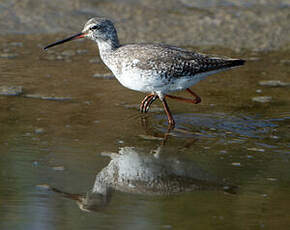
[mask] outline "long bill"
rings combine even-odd
[[[54,43],[50,44],[45,47],[44,46],[44,50],[45,50],[52,47],[66,42],[77,39],[83,38],[85,35],[85,33],[79,33],[77,34],[67,38],[60,41],[58,41]]]

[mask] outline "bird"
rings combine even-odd
[[[53,43],[44,47],[44,50],[69,41],[82,38],[87,38],[96,42],[98,46],[100,57],[105,65],[109,68],[120,83],[127,88],[137,91],[148,93],[142,101],[140,105],[140,111],[144,113],[148,112],[151,105],[155,100],[159,98],[163,105],[168,120],[168,124],[171,129],[175,127],[175,122],[166,100],[168,98],[174,99],[188,103],[197,104],[201,102],[201,98],[189,88],[208,76],[240,66],[244,65],[245,60],[204,54],[165,44],[159,43],[144,43],[120,44],[116,28],[110,19],[102,17],[95,17],[88,20],[85,24],[81,32],[62,40]],[[170,93],[185,90],[193,97],[189,98],[185,98],[168,94]]]

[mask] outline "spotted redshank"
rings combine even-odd
[[[48,45],[43,49],[47,49],[56,45],[69,41],[82,38],[88,38],[97,42],[101,59],[112,72],[121,84],[126,87],[133,90],[149,93],[142,101],[140,107],[140,111],[146,113],[149,109],[151,104],[158,98],[161,100],[168,119],[169,127],[174,128],[175,122],[167,104],[166,98],[170,98],[189,103],[196,104],[201,103],[201,98],[189,88],[201,80],[210,75],[236,67],[243,65],[245,61],[240,59],[222,58],[203,54],[186,50],[176,47],[163,44],[131,44],[121,45],[119,42],[117,32],[113,24],[109,19],[97,17],[91,19],[86,23],[82,32],[60,41]],[[184,90],[190,93],[193,98],[185,98],[171,95],[167,93]]]

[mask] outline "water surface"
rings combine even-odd
[[[201,104],[191,105],[168,101],[177,123],[176,129],[167,135],[167,120],[160,103],[156,101],[148,115],[141,115],[136,108],[145,95],[122,87],[115,79],[95,76],[110,73],[101,62],[97,55],[97,47],[91,42],[73,42],[45,52],[41,49],[44,45],[67,35],[54,35],[1,36],[1,52],[11,55],[0,59],[1,73],[0,86],[22,86],[22,93],[17,96],[0,96],[0,156],[0,223],[1,229],[191,229],[287,229],[290,223],[289,208],[290,175],[289,170],[289,87],[260,86],[259,81],[266,80],[289,81],[289,51],[277,51],[261,53],[246,51],[238,53],[223,48],[190,47],[204,52],[243,58],[249,61],[244,67],[210,77],[192,88],[203,100]],[[272,96],[271,102],[266,103],[253,102],[252,98],[257,96]],[[184,91],[176,95],[188,96]]]

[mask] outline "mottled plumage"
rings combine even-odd
[[[234,59],[224,59],[216,57],[211,57],[207,55],[189,51],[175,47],[162,44],[129,44],[118,47],[117,49],[102,55],[103,60],[112,71],[120,82],[125,86],[131,89],[139,91],[155,93],[159,95],[174,91],[186,89],[214,72],[215,73],[243,64],[244,60]]]
[[[86,37],[97,42],[101,58],[110,70],[111,70],[122,85],[133,90],[152,93],[141,102],[141,111],[147,112],[150,106],[154,100],[159,97],[163,104],[170,124],[174,127],[174,121],[166,102],[165,97],[177,99],[196,104],[202,100],[193,92],[188,88],[206,77],[215,73],[223,71],[244,64],[244,60],[227,58],[221,58],[185,50],[177,47],[161,44],[134,44],[120,45],[115,27],[110,20],[103,18],[92,18],[86,23],[82,32],[64,40],[48,45],[45,49],[67,41],[79,38]],[[187,99],[169,95],[167,93],[186,89],[196,99]]]
[[[137,68],[144,70],[149,70],[156,71],[161,74],[165,77],[172,77],[176,78],[184,76],[194,75],[200,73],[234,67],[234,66],[241,65],[243,61],[235,59],[224,59],[203,54],[195,52],[188,51],[180,48],[163,44],[130,44],[119,47],[114,53],[115,56],[122,61],[126,57],[128,60],[125,62],[132,62],[137,59],[141,61],[136,64]]]

